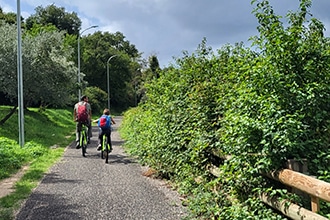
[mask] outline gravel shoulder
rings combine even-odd
[[[72,220],[77,219],[147,219],[155,219],[159,220],[164,219],[174,220],[181,219],[187,215],[187,209],[182,204],[179,194],[168,187],[164,181],[146,177],[142,174],[147,168],[140,165],[131,157],[126,154],[121,146],[123,143],[116,129],[121,125],[122,117],[115,117],[116,124],[112,133],[113,150],[109,157],[109,164],[100,158],[100,152],[96,150],[97,140],[97,128],[93,126],[93,136],[90,144],[87,149],[87,158],[82,157],[81,150],[75,149],[74,144],[68,146],[61,160],[53,166],[51,168],[31,195],[24,203],[16,215],[16,219],[21,220],[68,219]]]

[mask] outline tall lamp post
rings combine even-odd
[[[23,147],[25,143],[24,132],[24,116],[23,95],[23,81],[22,60],[22,49],[21,28],[21,13],[20,0],[17,0],[17,51],[17,68],[18,88],[18,104],[19,110],[18,114],[19,134],[19,144],[22,148]]]
[[[78,101],[80,100],[81,94],[81,84],[80,86],[81,81],[80,76],[80,37],[83,33],[84,32],[90,29],[98,27],[97,25],[93,25],[95,26],[91,26],[83,30],[82,32],[78,33],[78,84],[79,88],[78,93]]]
[[[108,108],[110,111],[110,87],[109,83],[110,85],[109,80],[110,80],[109,73],[109,63],[111,59],[119,55],[114,55],[110,57],[107,62],[107,85],[108,101]]]

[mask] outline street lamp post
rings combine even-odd
[[[18,115],[19,135],[19,144],[22,148],[23,147],[25,143],[24,133],[24,113],[23,92],[23,81],[22,60],[22,49],[21,28],[21,7],[20,0],[17,0],[17,17],[16,15],[17,21],[17,67],[18,95],[18,106],[19,110]]]
[[[78,101],[80,100],[81,94],[81,87],[80,82],[81,84],[80,73],[80,37],[83,33],[84,32],[90,29],[98,27],[97,25],[93,25],[95,26],[91,26],[85,29],[80,33],[78,33],[78,84],[79,88],[78,93]]]
[[[109,83],[110,85],[109,80],[110,80],[109,73],[109,63],[111,59],[119,55],[114,55],[110,57],[107,62],[107,85],[108,101],[108,108],[110,111],[110,87]]]

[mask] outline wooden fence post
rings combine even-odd
[[[307,175],[308,173],[307,159],[298,160],[292,159],[288,159],[287,162],[287,168],[294,171],[302,173]],[[291,192],[302,196],[306,198],[310,197],[311,201],[311,208],[312,212],[316,213],[317,212],[320,210],[319,199],[320,198],[310,195],[310,196],[307,194],[295,188],[291,188]]]

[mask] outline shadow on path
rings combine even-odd
[[[82,204],[76,204],[64,197],[57,195],[41,193],[33,193],[24,205],[28,208],[18,214],[17,219],[30,219],[29,216],[33,215],[33,220],[57,219],[81,219],[82,216],[77,212],[77,206],[82,206]]]

